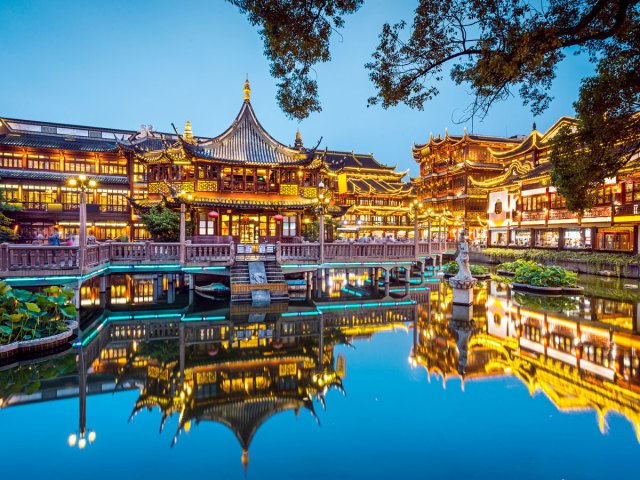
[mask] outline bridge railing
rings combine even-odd
[[[287,261],[300,261],[319,262],[320,256],[320,246],[318,243],[296,244],[293,243],[287,244],[278,243],[276,247],[276,258],[278,262]]]
[[[147,255],[151,261],[175,261],[180,259],[180,243],[169,243],[147,242]]]
[[[79,247],[57,246],[43,246],[41,245],[35,246],[13,245],[3,244],[1,249],[0,256],[0,268],[4,271],[69,270],[78,268],[79,251]]]
[[[324,243],[324,259],[329,262],[342,261],[352,261],[401,260],[406,261],[415,259],[415,246],[414,242],[400,243],[387,242],[383,243],[364,243],[353,242],[349,243]],[[320,263],[320,246],[317,242],[309,244],[278,244],[277,249],[277,258],[279,262],[299,262]],[[431,253],[440,253],[445,247],[444,241],[440,243],[432,243]],[[429,250],[426,242],[418,246],[418,256],[425,256]]]
[[[235,252],[234,243],[228,244],[189,244],[185,245],[185,264],[214,262],[229,263],[233,263],[235,256]]]
[[[88,245],[85,252],[85,266],[90,267],[105,265],[109,263],[111,259],[110,248],[110,244],[97,244],[93,245]]]
[[[141,262],[149,259],[147,252],[147,244],[145,243],[113,242],[115,243],[110,243],[110,247],[111,261]]]
[[[211,265],[230,265],[234,263],[238,252],[234,243],[213,244],[180,244],[176,242],[108,242],[86,246],[84,258],[83,271],[110,264],[128,265],[132,264],[169,262],[174,263],[180,262],[184,257],[184,265],[206,266]],[[59,271],[80,270],[79,247],[1,244],[0,249],[0,272],[10,272]],[[415,259],[415,244],[412,242],[354,243],[324,243],[324,262],[411,261]],[[275,246],[276,260],[280,263],[301,263],[320,264],[320,243],[315,243],[280,243]],[[431,254],[454,250],[456,246],[455,242],[431,242]],[[418,244],[418,256],[422,257],[428,254],[429,245],[425,242]],[[259,248],[256,255],[265,254]]]

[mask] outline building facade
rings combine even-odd
[[[335,202],[348,212],[340,219],[340,225],[337,229],[340,237],[353,238],[360,236],[407,238],[413,235],[413,224],[410,218],[408,205],[413,193],[413,186],[408,182],[402,181],[408,172],[396,172],[396,167],[380,164],[373,155],[357,154],[353,152],[345,152],[324,150],[320,155],[323,161],[331,189],[335,194]]]
[[[412,186],[401,181],[404,175],[374,160],[373,156],[304,147],[299,131],[291,147],[273,138],[259,122],[250,101],[249,81],[244,85],[244,99],[239,113],[228,129],[217,137],[195,137],[188,121],[182,133],[155,132],[151,126],[142,126],[140,131],[101,128],[0,118],[0,186],[6,198],[21,209],[15,213],[16,229],[22,242],[30,242],[38,233],[49,234],[55,226],[65,238],[79,229],[79,191],[67,185],[70,178],[83,174],[97,181],[98,187],[87,192],[88,229],[100,240],[126,237],[135,240],[149,238],[138,215],[161,203],[175,209],[185,202],[195,238],[252,243],[268,241],[297,241],[302,238],[304,225],[317,221],[319,195],[331,197],[330,214],[369,233],[375,229],[382,234],[406,235],[408,221],[406,211]],[[373,207],[384,212],[378,215],[362,210]],[[341,218],[353,206],[354,214]]]
[[[566,209],[566,202],[551,184],[550,174],[552,169],[549,154],[553,138],[564,125],[572,126],[576,120],[564,116],[543,134],[535,129],[518,145],[508,151],[492,152],[492,156],[504,164],[504,173],[494,178],[475,184],[489,190],[488,201],[489,223],[488,245],[498,247],[529,248],[638,253],[638,226],[640,222],[640,172],[638,161],[632,161],[614,178],[609,179],[596,191],[596,205],[581,216]]]
[[[491,153],[509,150],[519,144],[519,139],[468,134],[465,130],[462,136],[452,136],[446,132],[444,138],[431,136],[427,143],[414,145],[412,149],[413,158],[420,165],[420,177],[413,179],[418,197],[422,200],[426,209],[449,218],[450,222],[446,232],[447,237],[452,240],[455,236],[455,227],[463,220],[468,228],[470,237],[474,241],[482,242],[486,241],[487,209],[487,191],[477,186],[476,182],[490,180],[501,175],[503,171],[503,164]]]

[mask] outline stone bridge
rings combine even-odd
[[[188,273],[202,273],[231,266],[237,261],[272,260],[289,269],[310,270],[322,268],[347,267],[377,267],[390,268],[424,261],[429,257],[439,256],[444,253],[455,251],[455,242],[359,243],[283,243],[250,245],[242,244],[207,244],[143,242],[122,243],[118,242],[107,242],[82,248],[75,246],[53,246],[4,244],[0,245],[0,278],[25,277],[56,277],[89,276],[99,273],[130,271],[182,271]]]

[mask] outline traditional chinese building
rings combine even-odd
[[[472,240],[484,241],[486,233],[487,205],[487,191],[475,185],[472,181],[485,181],[501,175],[503,171],[503,164],[493,156],[491,152],[501,152],[514,147],[521,142],[516,138],[509,138],[468,134],[465,130],[462,136],[453,136],[445,132],[444,138],[431,136],[427,143],[414,145],[412,151],[414,160],[420,165],[420,176],[414,180],[418,196],[423,202],[426,209],[430,209],[436,214],[443,214],[458,221],[464,220]],[[449,238],[454,238],[454,228],[449,228],[447,234]]]
[[[68,186],[68,179],[85,173],[98,181],[98,187],[88,192],[88,221],[90,230],[100,239],[115,238],[122,235],[132,236],[137,225],[133,218],[126,197],[136,195],[137,185],[143,185],[146,180],[143,169],[120,153],[114,136],[135,136],[136,132],[123,130],[107,129],[73,125],[0,118],[0,187],[4,192],[4,198],[22,209],[15,214],[16,230],[24,241],[32,240],[39,230],[46,234],[56,225],[65,237],[79,228],[79,191]],[[149,140],[145,138],[138,141],[142,146]]]
[[[244,243],[300,237],[303,214],[312,210],[317,195],[320,161],[315,155],[315,150],[304,148],[299,132],[292,147],[282,144],[269,135],[259,122],[250,102],[250,88],[248,80],[244,88],[244,101],[239,113],[228,129],[217,137],[205,139],[193,137],[189,122],[175,142],[166,142],[156,149],[143,148],[135,142],[122,142],[122,150],[126,155],[147,166],[148,173],[148,205],[183,194],[182,200],[190,206],[195,235],[207,237],[223,237]]]
[[[332,191],[335,193],[334,202],[348,210],[341,220],[341,226],[337,229],[345,238],[361,235],[380,237],[408,238],[409,234],[413,235],[413,227],[408,214],[408,204],[413,194],[413,189],[411,183],[403,181],[408,172],[396,172],[396,167],[384,165],[378,162],[372,154],[357,154],[353,152],[345,152],[325,150],[319,153],[326,168]]]
[[[640,171],[637,158],[632,160],[615,178],[608,179],[596,192],[595,206],[580,216],[568,210],[564,199],[551,184],[550,176],[552,167],[549,157],[552,140],[563,125],[574,125],[575,119],[563,117],[544,134],[535,129],[519,144],[509,150],[491,151],[492,156],[504,164],[504,172],[498,176],[473,184],[489,190],[489,244],[493,246],[528,247],[555,249],[590,250],[637,253],[638,249],[638,225],[640,221]]]
[[[68,185],[69,178],[84,174],[96,180],[99,187],[88,191],[87,207],[89,228],[99,240],[126,236],[132,240],[149,237],[136,214],[162,203],[174,208],[181,202],[187,204],[194,235],[201,239],[255,243],[263,241],[297,241],[304,235],[302,226],[317,220],[318,184],[326,184],[326,195],[333,198],[328,214],[339,218],[352,206],[355,212],[344,220],[365,233],[406,235],[408,221],[403,207],[412,187],[401,181],[405,174],[377,162],[373,156],[304,147],[299,130],[291,147],[274,139],[259,122],[250,101],[251,90],[248,80],[244,86],[244,99],[240,111],[228,129],[217,137],[195,137],[189,121],[182,132],[162,133],[144,125],[137,131],[7,119],[0,118],[0,189],[5,190],[5,197],[23,208],[15,218],[22,241],[32,241],[38,231],[49,234],[55,225],[65,237],[79,228],[79,190]]]

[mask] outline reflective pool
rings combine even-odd
[[[0,446],[3,478],[21,474],[31,478],[70,478],[77,475],[95,478],[174,478],[189,475],[211,478],[400,478],[591,479],[632,477],[640,447],[640,332],[638,326],[638,294],[631,283],[585,277],[586,296],[550,300],[512,293],[505,285],[489,281],[476,289],[473,310],[453,308],[449,290],[438,282],[412,285],[409,296],[399,282],[386,293],[372,286],[365,273],[334,272],[329,282],[299,301],[262,308],[234,306],[197,297],[180,277],[114,275],[106,292],[90,283],[83,288],[82,331],[74,349],[0,368]]]

